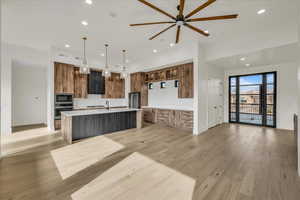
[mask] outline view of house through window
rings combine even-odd
[[[244,123],[248,124],[252,124],[265,126],[276,127],[276,72],[271,72],[265,73],[258,74],[237,76],[233,76],[229,77],[229,116],[230,122]]]

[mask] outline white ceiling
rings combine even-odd
[[[209,64],[226,69],[233,68],[247,68],[246,64],[250,64],[251,65],[247,67],[265,66],[270,65],[275,65],[290,62],[295,62],[299,60],[299,56],[300,48],[298,43],[294,43],[290,44],[274,48],[269,48],[254,52],[246,54],[242,54],[224,58],[219,59],[209,62]],[[243,60],[242,62],[241,58],[245,58],[244,62]]]
[[[175,48],[170,48],[169,44],[175,40],[175,29],[165,33],[155,40],[149,41],[149,37],[160,31],[168,25],[157,25],[141,27],[129,27],[129,23],[136,23],[168,20],[168,18],[135,0],[93,0],[94,4],[90,6],[84,3],[84,0],[14,0],[2,0],[3,5],[2,20],[2,33],[4,42],[45,50],[52,46],[64,49],[65,44],[71,44],[70,50],[81,52],[82,44],[81,38],[88,35],[88,54],[99,56],[100,60],[105,59],[99,55],[104,52],[104,43],[110,44],[111,62],[115,64],[121,63],[121,49],[127,49],[130,64],[141,63],[145,59],[155,59],[156,55],[151,51],[155,48],[160,52],[168,53],[174,51],[198,41],[204,45],[214,45],[232,41],[236,39],[253,41],[253,38],[267,34],[276,35],[288,43],[292,40],[297,40],[297,9],[296,4],[298,0],[219,0],[194,17],[230,14],[240,14],[239,19],[235,20],[203,22],[193,22],[194,25],[210,32],[211,36],[207,38],[185,28],[181,36],[181,43]],[[180,0],[147,0],[173,15],[177,13],[176,6]],[[207,0],[186,0],[185,14],[206,1]],[[256,13],[260,8],[264,8],[268,11],[261,16]],[[89,25],[84,28],[81,24],[81,20],[87,20]]]

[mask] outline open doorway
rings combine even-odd
[[[46,123],[47,123],[47,70],[45,67],[27,65],[22,63],[18,61],[14,61],[12,65],[12,130],[13,134],[15,133],[24,131],[32,129],[41,128],[47,127]]]
[[[240,123],[249,124],[272,127],[276,128],[276,72],[270,72],[264,73],[245,75],[237,76],[229,76],[229,118],[231,123]]]
[[[11,101],[12,106],[11,115],[12,113],[11,121],[12,134],[1,135],[1,143],[2,155],[6,155],[22,151],[42,145],[47,144],[54,139],[59,139],[59,135],[54,132],[49,130],[47,126],[47,67],[32,65],[24,62],[13,60],[11,67]]]

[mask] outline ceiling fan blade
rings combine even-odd
[[[205,36],[209,36],[210,34],[207,33],[200,29],[193,26],[189,24],[185,23],[184,26],[186,26],[191,29]]]
[[[176,41],[176,45],[178,43],[180,38],[180,34],[181,26],[178,26],[177,28]]]
[[[180,0],[179,13],[180,16],[184,15],[183,14],[185,4],[185,0]]]
[[[175,24],[172,25],[166,28],[160,32],[156,34],[150,38],[148,39],[151,40],[152,40],[161,34],[165,32],[171,28],[177,25]]]
[[[159,12],[175,20],[176,20],[176,18],[168,13],[164,11],[152,4],[144,0],[137,0],[140,2],[146,5]]]
[[[235,15],[230,15],[218,16],[208,17],[200,18],[188,19],[187,22],[191,22],[204,21],[216,20],[220,20],[233,19],[238,17],[238,14],[233,14]]]
[[[208,0],[208,1],[197,8],[187,15],[186,14],[185,18],[188,18],[192,16],[205,8],[216,1],[217,0]]]
[[[136,26],[151,25],[160,24],[164,24],[177,23],[173,21],[165,21],[163,22],[154,22],[144,23],[134,24],[130,24],[130,26]]]

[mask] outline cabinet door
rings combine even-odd
[[[193,68],[193,64],[191,63],[189,64],[185,64],[179,67],[178,66],[179,76],[179,83],[180,81],[178,93],[179,98],[193,98],[194,88]]]
[[[84,74],[80,74],[79,69],[80,68],[76,67],[74,69],[74,97],[77,98],[87,98],[88,93],[87,89],[88,85],[88,75]]]
[[[98,71],[91,71],[90,75],[89,73],[88,88],[88,93],[91,94],[104,94],[105,92],[105,84],[104,77],[102,77],[102,72]]]
[[[54,65],[54,70],[55,78],[54,76],[55,82],[55,93],[68,93],[73,94],[74,92],[74,69],[72,65],[60,63],[55,62]]]

